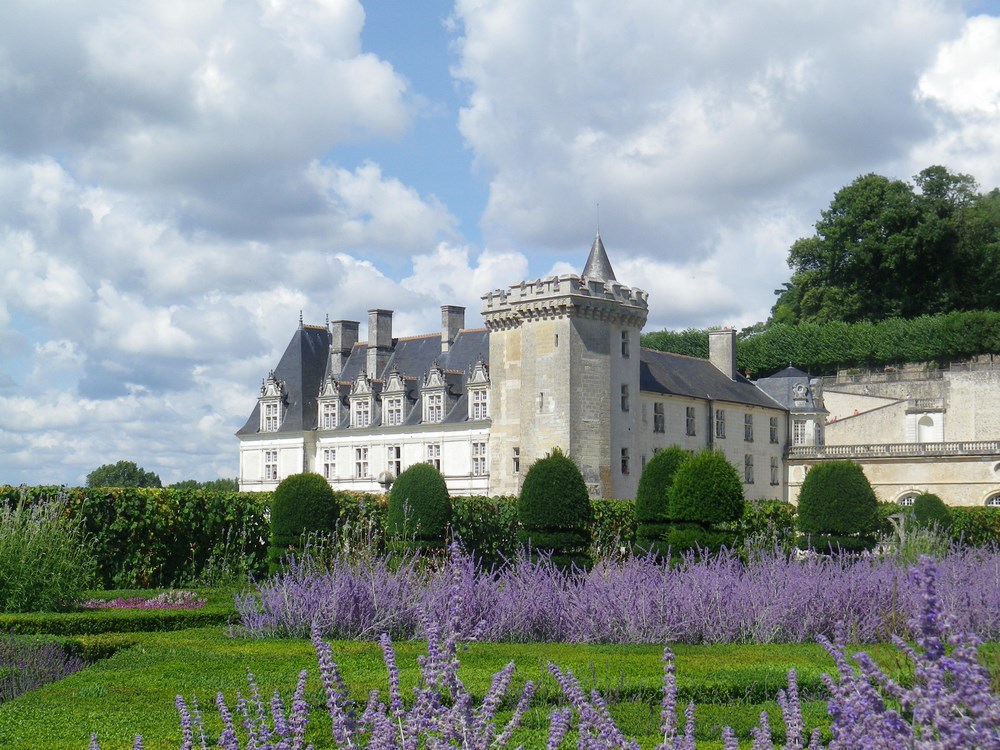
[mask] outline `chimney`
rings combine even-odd
[[[355,321],[339,320],[331,322],[331,338],[329,370],[329,375],[335,378],[339,378],[353,347],[357,343],[359,336],[359,322]]]
[[[371,378],[377,378],[382,372],[392,352],[392,310],[370,309],[369,311],[366,374]]]
[[[736,353],[735,330],[727,328],[709,332],[709,359],[712,364],[731,380],[736,378],[737,371],[736,366]]]
[[[448,351],[458,335],[459,330],[464,327],[465,313],[465,308],[460,306],[448,305],[441,306],[441,352],[444,353]]]

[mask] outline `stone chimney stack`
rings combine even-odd
[[[358,342],[359,334],[359,322],[355,321],[339,320],[331,322],[331,344],[330,348],[329,373],[334,379],[339,378],[354,345]]]
[[[465,308],[460,306],[448,305],[441,306],[441,353],[449,351],[450,347],[454,342],[460,330],[464,327],[465,321]]]
[[[736,333],[734,329],[725,328],[709,332],[709,358],[712,364],[731,380],[735,379],[737,374],[736,365]]]
[[[369,309],[366,373],[370,378],[376,378],[382,373],[392,352],[392,310]]]

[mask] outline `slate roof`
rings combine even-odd
[[[702,399],[710,399],[777,409],[785,408],[741,375],[737,375],[735,380],[731,380],[707,360],[643,348],[640,357],[640,391],[685,396]]]
[[[826,408],[816,402],[815,389],[808,374],[797,368],[790,366],[768,377],[758,379],[755,383],[756,387],[767,394],[786,409],[793,413],[826,413]],[[795,405],[796,398],[792,390],[799,385],[804,386],[805,390],[804,397],[798,398],[800,402],[805,401],[802,405]]]
[[[317,396],[326,370],[331,338],[329,331],[325,327],[313,326],[303,326],[296,331],[274,371],[275,377],[284,383],[287,395],[286,413],[276,434],[300,432],[306,429],[315,429],[317,421]],[[260,406],[258,401],[243,428],[237,431],[236,435],[251,435],[259,432],[260,418]]]
[[[449,409],[442,423],[466,422],[468,412],[466,382],[469,373],[480,357],[489,365],[489,332],[485,329],[461,329],[446,353],[441,353],[441,337],[439,333],[393,340],[392,352],[382,372],[378,373],[374,390],[378,392],[388,373],[395,368],[407,379],[407,396],[418,403],[407,416],[405,424],[419,424],[421,415],[419,405],[420,391],[427,373],[436,362],[444,371],[449,393],[454,397],[448,401]],[[305,326],[296,331],[273,374],[284,383],[289,398],[285,417],[276,433],[267,433],[278,435],[316,429],[318,425],[318,394],[327,374],[331,336],[325,327]],[[352,382],[366,369],[367,343],[358,343],[353,348],[337,380],[341,382]],[[240,436],[257,434],[260,428],[259,401],[245,424],[236,434]],[[347,423],[345,409],[341,424]]]
[[[607,254],[599,233],[599,231],[595,237],[589,256],[582,274],[583,278],[592,278],[604,281],[615,281],[616,277]]]

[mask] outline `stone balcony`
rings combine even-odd
[[[836,445],[804,446],[791,446],[788,451],[788,460],[831,459],[908,458],[931,458],[977,456],[1000,456],[1000,441],[965,441],[957,442]]]

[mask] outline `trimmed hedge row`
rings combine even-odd
[[[167,586],[195,579],[211,562],[227,561],[255,575],[265,575],[270,494],[167,489],[31,487],[1,486],[0,501],[15,505],[22,497],[33,503],[62,497],[70,514],[82,514],[98,554],[101,583],[104,588],[138,588]],[[488,567],[516,554],[517,522],[516,497],[453,497],[452,533]],[[384,495],[338,491],[341,518],[339,534],[373,553],[384,552],[387,504]],[[788,547],[794,541],[795,506],[779,501],[747,502],[742,519],[733,526],[739,540],[753,540],[756,545]],[[593,499],[592,549],[598,554],[632,546],[637,539],[632,501]],[[1000,543],[1000,508],[951,507],[951,538],[977,547]],[[893,504],[880,504],[879,513],[884,518],[903,509]],[[886,520],[884,530],[892,530]]]
[[[985,354],[1000,352],[1000,312],[984,311],[980,312],[957,312],[936,316],[923,316],[911,319],[892,318],[875,323],[865,322],[854,323],[834,322],[822,325],[809,323],[794,325],[773,323],[761,329],[747,329],[737,336],[737,367],[759,375],[775,372],[793,362],[801,369],[817,374],[832,374],[839,367],[876,367],[907,362],[928,362],[945,363]],[[708,357],[708,330],[689,329],[681,332],[663,331],[643,335],[642,343],[649,348],[704,358]]]

